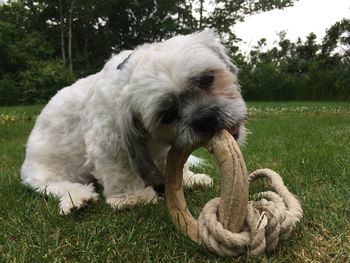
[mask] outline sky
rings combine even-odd
[[[287,38],[295,42],[299,36],[303,41],[310,32],[315,32],[320,42],[325,34],[326,29],[331,27],[335,22],[339,21],[343,18],[350,18],[350,0],[299,0],[291,7],[286,8],[282,10],[274,10],[247,17],[244,22],[235,25],[234,30],[237,36],[242,39],[245,43],[241,44],[240,48],[244,51],[248,51],[263,37],[267,39],[268,47],[272,47],[274,41],[278,40],[277,33],[283,30],[287,32]]]

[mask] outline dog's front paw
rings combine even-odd
[[[147,187],[137,192],[129,194],[119,195],[108,197],[105,201],[114,208],[120,210],[125,209],[129,209],[139,204],[146,204],[150,203],[154,204],[157,202],[158,198],[157,194],[150,185]]]
[[[189,188],[193,187],[195,185],[208,187],[209,186],[213,183],[213,181],[211,177],[205,174],[198,174],[191,173],[184,175],[183,181],[184,187]]]
[[[99,198],[99,195],[95,192],[93,192],[93,188],[86,185],[86,189],[79,189],[80,191],[75,192],[67,193],[60,197],[60,213],[63,215],[67,215],[71,213],[72,211],[83,207],[87,205],[92,202],[96,202]]]

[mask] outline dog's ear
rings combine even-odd
[[[206,29],[208,30],[201,31],[197,33],[197,36],[224,62],[232,73],[237,74],[238,70],[236,66],[233,63],[231,59],[227,54],[227,50],[226,49],[219,41],[219,36],[214,29]]]
[[[146,145],[150,135],[149,134],[135,114],[131,111],[130,103],[125,103],[125,107],[123,107],[123,112],[120,112],[121,116],[123,116],[121,119],[121,137],[124,148],[127,150],[129,159],[131,165],[144,181],[146,185],[152,186],[156,190],[161,188],[164,183],[163,181],[163,177],[161,173],[155,164]]]
[[[122,70],[127,62],[128,62],[129,59],[132,54],[131,52],[117,67],[118,70]]]

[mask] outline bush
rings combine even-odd
[[[20,88],[19,86],[14,79],[12,79],[10,75],[6,74],[0,80],[0,105],[14,105],[18,104],[18,99],[20,96]]]
[[[21,100],[20,102],[24,104],[37,103],[41,103],[46,102],[59,90],[66,86],[70,85],[75,80],[75,76],[64,66],[60,60],[51,60],[47,61],[38,61],[31,63],[29,68],[20,74],[20,85],[22,89]]]

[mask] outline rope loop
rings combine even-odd
[[[220,198],[215,198],[209,201],[203,209],[198,219],[199,241],[209,250],[223,256],[237,256],[247,252],[251,255],[259,255],[266,251],[271,251],[277,247],[279,240],[287,239],[295,226],[300,220],[302,216],[302,210],[299,202],[293,194],[286,188],[280,175],[269,169],[259,169],[249,175],[250,184],[259,178],[267,177],[273,190],[259,193],[257,201],[249,201],[244,225],[239,233],[233,233],[223,227],[222,223],[218,219],[218,207],[220,203]]]

